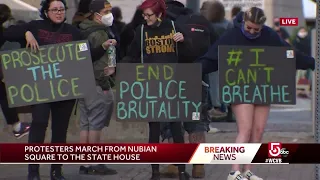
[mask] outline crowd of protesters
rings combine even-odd
[[[215,38],[210,42],[211,46],[207,52],[194,59],[186,59],[181,57],[192,56],[193,43],[186,34],[182,24],[175,23],[167,17],[167,9],[174,8],[192,14],[193,12],[182,4],[173,0],[145,0],[137,9],[131,21],[127,24],[121,20],[123,16],[120,7],[113,7],[108,0],[81,0],[77,11],[73,18],[72,24],[65,24],[67,7],[65,0],[43,0],[41,6],[40,13],[42,20],[34,20],[30,22],[14,21],[10,8],[4,4],[0,4],[0,42],[1,50],[16,49],[26,47],[38,52],[39,46],[87,39],[89,42],[96,83],[96,91],[82,99],[40,104],[31,106],[32,119],[31,123],[20,122],[17,109],[8,107],[5,83],[0,81],[0,104],[7,124],[12,126],[13,135],[17,138],[21,138],[29,133],[28,143],[43,143],[50,115],[51,114],[52,143],[66,143],[69,120],[75,105],[79,108],[80,116],[80,143],[99,143],[101,138],[101,131],[109,125],[114,106],[113,88],[116,69],[108,66],[107,61],[108,56],[106,51],[110,45],[115,45],[117,52],[117,63],[201,63],[204,76],[203,95],[203,101],[206,105],[201,122],[180,123],[182,122],[167,123],[149,122],[149,143],[159,143],[161,137],[171,143],[185,143],[184,136],[184,131],[189,132],[189,143],[206,143],[205,135],[210,129],[209,125],[212,120],[227,118],[236,121],[239,131],[235,143],[257,143],[261,142],[270,109],[269,105],[240,104],[236,105],[228,104],[222,104],[219,98],[218,83],[218,45],[228,45],[251,46],[257,45],[272,46],[294,46],[297,50],[297,69],[314,69],[314,60],[311,56],[311,43],[309,30],[304,27],[299,28],[295,37],[291,39],[288,32],[279,25],[279,18],[275,18],[273,27],[264,26],[267,18],[262,9],[253,7],[243,12],[240,7],[234,7],[231,12],[231,20],[227,20],[224,5],[218,1],[207,1],[203,3],[199,13],[210,23]],[[186,170],[186,165],[169,165],[160,173],[159,165],[151,164],[152,174],[151,180],[158,180],[161,176],[187,180],[191,178],[205,178],[205,165],[193,165],[191,177]],[[166,36],[173,32],[175,32],[169,42],[176,50],[172,52],[160,53],[146,53],[141,31],[154,36]],[[228,180],[263,180],[251,171],[251,166],[245,165],[242,172],[239,165],[233,165],[230,173],[226,175]],[[103,164],[79,166],[79,174],[104,175],[115,175],[117,171],[109,168]],[[50,176],[52,180],[64,180],[62,165],[51,165]],[[28,180],[40,180],[39,165],[32,164],[28,169]],[[50,38],[39,36],[38,29],[51,34]],[[71,38],[58,38],[62,33]],[[1,74],[1,79],[6,78]]]

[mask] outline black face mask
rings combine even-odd
[[[274,25],[278,27],[279,25],[280,27],[280,23],[279,22],[275,22]]]

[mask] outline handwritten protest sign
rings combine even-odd
[[[200,120],[202,87],[202,81],[201,66],[198,64],[158,64],[154,63],[146,64],[132,64],[120,63],[117,68],[117,120],[122,121],[126,120],[131,121],[167,122],[186,121],[191,121]]]
[[[295,89],[296,83],[295,79],[296,69],[296,64],[295,53],[290,47],[255,47],[241,46],[243,47],[235,46],[219,46],[219,83],[220,99],[223,103],[230,104],[280,104],[296,104],[296,98]]]
[[[36,53],[31,52],[30,49],[20,49],[0,52],[1,61],[8,98],[9,106],[14,107],[24,106],[58,101],[81,98],[88,93],[95,92],[95,83],[91,58],[90,51],[87,45],[87,41],[75,41],[66,43],[42,46],[40,47],[40,51]]]

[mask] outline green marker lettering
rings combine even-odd
[[[19,67],[23,67],[23,64],[20,57],[19,52],[15,51],[13,51],[11,52],[11,56],[13,63],[13,67],[16,68],[17,68],[16,63],[16,62],[19,63]]]
[[[142,103],[140,100],[139,105],[139,116],[142,118],[147,118],[148,114],[148,106],[147,103],[148,105],[147,101],[145,104],[146,104],[146,109],[144,114],[143,115],[142,108]]]
[[[188,108],[190,103],[190,101],[182,101],[183,105],[184,103],[185,108],[184,109],[186,119],[188,116],[188,112],[189,112]]]
[[[135,101],[130,101],[128,104],[128,117],[129,119],[133,117],[136,118],[138,118],[138,115],[136,111],[136,106],[137,106]],[[136,116],[132,116],[132,113],[136,114],[134,115]]]
[[[8,64],[11,63],[11,56],[8,54],[2,54],[1,57],[2,64],[7,71],[8,68]]]
[[[165,102],[162,102],[160,106],[160,109],[158,114],[158,118],[160,118],[161,115],[164,114],[164,118],[167,118],[167,114],[165,106]]]
[[[139,70],[142,68],[144,68],[144,65],[136,65],[136,81],[145,81],[145,79],[139,77],[139,75],[142,75],[144,73]]]
[[[76,48],[76,60],[78,61],[87,59],[85,58],[87,57],[80,57],[80,51],[81,53],[80,48]],[[80,44],[83,44],[81,43],[79,43],[75,46],[78,47],[79,47]]]
[[[264,67],[263,69],[265,70],[267,79],[266,78],[267,83],[270,83],[271,81],[271,72],[275,69],[272,67]]]
[[[27,84],[26,84],[22,85],[22,86],[20,90],[21,98],[26,102],[32,102],[34,98],[34,94],[33,90],[31,86]],[[30,92],[30,98],[27,98],[25,94],[25,92],[26,94],[25,89],[28,89]]]
[[[179,90],[178,88],[179,92],[178,95],[180,100],[181,99],[186,99],[187,97],[182,95],[182,92],[186,90],[187,89],[183,88],[183,84],[186,84],[186,81],[180,81],[179,84]]]
[[[119,92],[120,96],[120,99],[123,99],[123,94],[129,91],[130,87],[129,89],[129,83],[125,81],[121,81],[120,84],[120,89],[119,90],[120,94]]]
[[[74,57],[73,54],[71,47],[74,45],[72,44],[66,44],[65,47],[67,47],[69,52],[69,56],[70,60],[73,60]]]
[[[148,68],[148,80],[150,80],[154,78],[154,79],[159,80],[160,76],[159,69],[158,65],[156,65],[155,69],[151,66],[153,65],[149,65]]]
[[[34,88],[36,97],[36,101],[39,102],[45,102],[49,100],[48,98],[44,98],[42,99],[39,94],[38,87],[38,85],[35,81],[34,86]]]
[[[68,85],[68,81],[65,79],[60,79],[58,83],[58,87],[57,87],[59,95],[62,97],[67,97],[69,95],[69,91],[67,92],[65,93],[67,94],[63,94],[62,90],[62,86],[61,88],[63,82],[67,83]]]
[[[117,118],[122,120],[127,118],[128,114],[125,108],[125,103],[123,102],[118,102],[117,105]],[[122,114],[124,115],[121,115]]]
[[[172,79],[172,78],[174,74],[173,72],[174,72],[172,67],[168,65],[165,65],[163,66],[164,80],[168,80]]]
[[[259,64],[259,53],[264,52],[264,49],[262,48],[254,48],[250,49],[250,52],[254,52],[255,54],[255,64],[250,64],[251,67],[263,67],[267,65],[265,64]]]
[[[51,51],[55,48],[52,46],[51,45],[48,49],[48,59],[50,63],[54,63],[58,61],[57,60],[53,60],[51,57]]]
[[[134,99],[139,100],[143,98],[144,88],[141,82],[134,82],[131,87],[130,90],[131,88],[131,95]],[[141,93],[137,96],[135,94],[135,92]],[[134,87],[137,86],[137,89]],[[138,89],[140,90],[137,90]]]
[[[41,62],[41,64],[47,64],[50,62],[48,61],[47,61],[46,57],[47,59],[46,48],[40,48],[39,50],[39,54]]]
[[[77,81],[80,79],[78,78],[72,78],[71,81],[71,86],[72,94],[75,96],[80,96],[83,94],[78,92],[79,85],[78,87]]]
[[[176,98],[177,96],[177,94],[174,94],[174,95],[170,97],[169,94],[169,92],[170,84],[173,83],[177,84],[178,83],[174,80],[170,80],[167,84],[165,91],[165,96],[168,100],[172,100]]]
[[[32,62],[30,54],[25,50],[24,50],[20,53],[21,59],[22,63],[23,61],[24,66],[28,67],[29,66],[33,63]],[[27,58],[24,58],[25,57]]]
[[[14,100],[14,96],[15,98],[18,94],[18,88],[15,86],[9,86],[8,89],[8,96],[10,100],[11,105],[12,104],[15,104]]]
[[[56,49],[56,55],[58,62],[62,62],[65,61],[66,54],[65,53],[65,49],[61,46],[57,46]],[[58,49],[62,48],[61,49],[61,50]]]
[[[230,80],[229,82],[229,73],[234,72],[236,72],[232,69],[228,69],[226,72],[225,76],[227,76],[225,78],[228,85],[230,86],[234,86],[236,83],[236,81],[231,82]]]

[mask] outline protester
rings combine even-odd
[[[231,15],[232,21],[237,15],[237,14],[241,12],[242,10],[240,6],[234,6],[231,11]]]
[[[113,7],[112,9],[112,13],[114,17],[113,25],[114,25],[119,34],[121,34],[126,24],[122,21],[123,17],[122,16],[122,12],[120,8],[121,7]]]
[[[311,43],[311,33],[309,33],[308,29],[304,27],[300,27],[297,32],[296,36],[293,40],[292,45],[298,50],[306,54],[307,55],[311,55],[312,50]],[[311,72],[309,69],[305,71],[299,70],[297,72],[297,81],[298,83],[304,80],[304,79],[307,80],[307,84],[310,84],[311,86],[312,77]],[[306,92],[302,92],[297,94],[301,97],[307,97],[309,96]]]
[[[16,108],[9,108],[5,84],[3,81],[3,78],[2,69],[0,69],[0,80],[1,78],[0,85],[0,103],[3,114],[7,123],[7,124],[12,126],[13,133],[15,137],[19,139],[23,137],[29,133],[30,125],[30,123],[20,122],[18,114]],[[0,33],[0,44],[1,50],[8,50],[8,48],[3,47],[6,41],[3,37],[3,33],[4,29],[8,27],[10,23],[6,23],[11,19],[12,15],[11,14],[11,10],[8,6],[4,4],[0,4],[0,26],[1,24]]]
[[[142,16],[143,16],[146,23],[142,26],[138,26],[137,32],[131,45],[127,56],[121,62],[144,63],[179,63],[179,54],[188,54],[191,50],[191,42],[187,40],[181,32],[183,32],[179,25],[165,18],[166,16],[166,5],[164,1],[154,0],[145,0],[140,7],[143,12]],[[158,53],[154,52],[147,51],[148,45],[144,43],[146,38],[152,38],[156,36],[159,37],[166,37],[171,38],[166,40],[166,42],[171,44],[165,46],[169,47],[174,47],[174,51],[166,51]],[[182,131],[181,122],[170,122],[170,127],[173,137],[174,143],[184,143],[184,137]],[[149,122],[149,143],[159,143],[160,129],[160,122]],[[178,165],[179,173],[179,180],[187,180],[191,177],[185,171],[185,165]],[[152,167],[152,175],[151,180],[159,180],[160,178],[159,165],[153,164]],[[143,49],[139,48],[143,46]],[[174,34],[172,34],[173,30]],[[171,34],[174,36],[169,35]],[[161,50],[161,44],[160,47]]]
[[[66,2],[63,0],[44,0],[41,4],[41,8],[40,12],[42,20],[32,21],[28,23],[20,25],[11,26],[3,32],[3,36],[6,40],[19,42],[26,41],[25,47],[30,47],[32,51],[37,52],[39,51],[39,46],[73,41],[82,40],[81,32],[75,27],[65,23]],[[44,143],[46,131],[48,124],[50,112],[51,110],[52,122],[52,136],[51,143],[66,143],[66,138],[69,121],[75,100],[66,100],[66,101],[38,104],[32,106],[32,116],[33,120],[31,125],[28,143]],[[54,164],[56,165],[51,165],[51,171],[50,175],[52,180],[63,180],[65,179],[62,173],[62,165]],[[39,171],[39,165],[34,164],[29,166],[28,173],[28,180],[40,180]],[[104,42],[99,48],[90,48],[92,59],[96,59],[100,57],[105,53],[105,49],[108,42]],[[43,36],[39,33],[39,29],[47,35]]]
[[[219,76],[218,72],[213,72],[208,75],[209,77],[209,95],[210,99],[209,104],[211,105],[211,109],[210,109],[208,114],[211,119],[216,119],[225,118],[227,115],[225,107],[225,105],[221,104],[221,102],[219,98]],[[215,1],[211,4],[210,5],[208,15],[208,19],[212,24],[213,27],[215,31],[220,36],[230,29],[233,28],[233,24],[229,21],[225,19],[225,10],[224,6],[221,2],[217,1]]]
[[[218,47],[221,45],[246,46],[285,46],[290,47],[290,45],[281,39],[277,34],[277,33],[267,26],[264,25],[266,18],[263,10],[256,7],[252,7],[244,13],[242,24],[239,28],[234,28],[224,34],[209,50],[207,54],[197,60],[202,64],[203,73],[205,74],[219,70],[218,69]],[[236,143],[260,143],[262,139],[263,134],[270,110],[270,105],[242,104],[233,104],[232,109],[235,114],[238,128],[238,134],[236,139]],[[240,171],[240,165],[232,165],[232,170],[229,174],[227,179],[230,180],[263,180],[252,173],[250,165],[245,165],[243,175]],[[295,51],[296,57],[296,67],[299,69],[315,69],[315,62],[314,58],[305,55],[299,51]]]
[[[198,58],[202,56],[206,53],[208,49],[218,38],[216,33],[212,27],[211,24],[205,17],[194,12],[190,9],[185,7],[181,2],[174,0],[166,0],[167,8],[167,18],[173,20],[177,23],[181,25],[185,28],[185,32],[189,32],[187,37],[192,40],[193,46],[197,48],[197,50],[193,50],[193,56],[188,55],[181,57],[180,55],[180,63],[193,63]],[[208,80],[207,76],[203,76],[202,97],[202,104],[201,121],[188,122],[184,122],[183,125],[184,130],[189,134],[189,143],[206,143],[206,132],[210,131],[209,126],[210,122],[208,118],[208,89],[207,84]],[[161,123],[161,137],[164,142],[167,138],[169,143],[173,143],[172,134],[169,127],[169,123]],[[178,177],[179,173],[177,166],[169,165],[161,172],[161,176],[173,178]],[[194,164],[192,170],[192,178],[205,178],[205,170],[204,165],[198,164]],[[204,31],[201,33],[194,33],[191,28],[196,28]]]
[[[137,27],[145,22],[144,19],[141,14],[142,14],[142,10],[138,7],[136,10],[130,23],[127,24],[120,35],[120,41],[121,39],[120,48],[120,53],[122,57],[125,57],[127,54],[130,46],[133,40],[136,33],[136,29]]]
[[[72,25],[77,26],[75,27],[79,27],[79,24],[85,20],[86,18],[85,16],[88,12],[89,14],[89,6],[92,0],[80,0],[80,2],[79,2],[77,11],[74,16],[72,20]]]
[[[108,67],[108,51],[99,59],[94,59],[93,67],[97,86],[96,89],[97,91],[78,101],[80,110],[80,143],[99,143],[101,138],[101,131],[105,126],[105,124],[109,124],[113,110],[113,104],[114,100],[113,96],[113,92],[110,86],[109,77],[115,71],[114,67]],[[116,45],[117,41],[109,38],[108,33],[113,22],[111,10],[111,4],[106,0],[93,0],[89,6],[89,12],[84,16],[88,18],[84,20],[78,25],[82,33],[88,40],[90,44],[90,47],[99,47],[104,41],[111,45]],[[113,175],[118,173],[115,170],[107,168],[105,165],[101,164],[97,165],[80,166],[79,174],[106,175]]]
[[[202,14],[207,20],[208,18],[209,8],[213,2],[211,1],[204,1],[202,4],[201,8],[200,9],[200,14]]]
[[[273,28],[283,40],[290,44],[290,36],[288,32],[285,28],[281,27],[280,26],[280,20],[277,16],[275,19],[274,17],[274,28]]]

